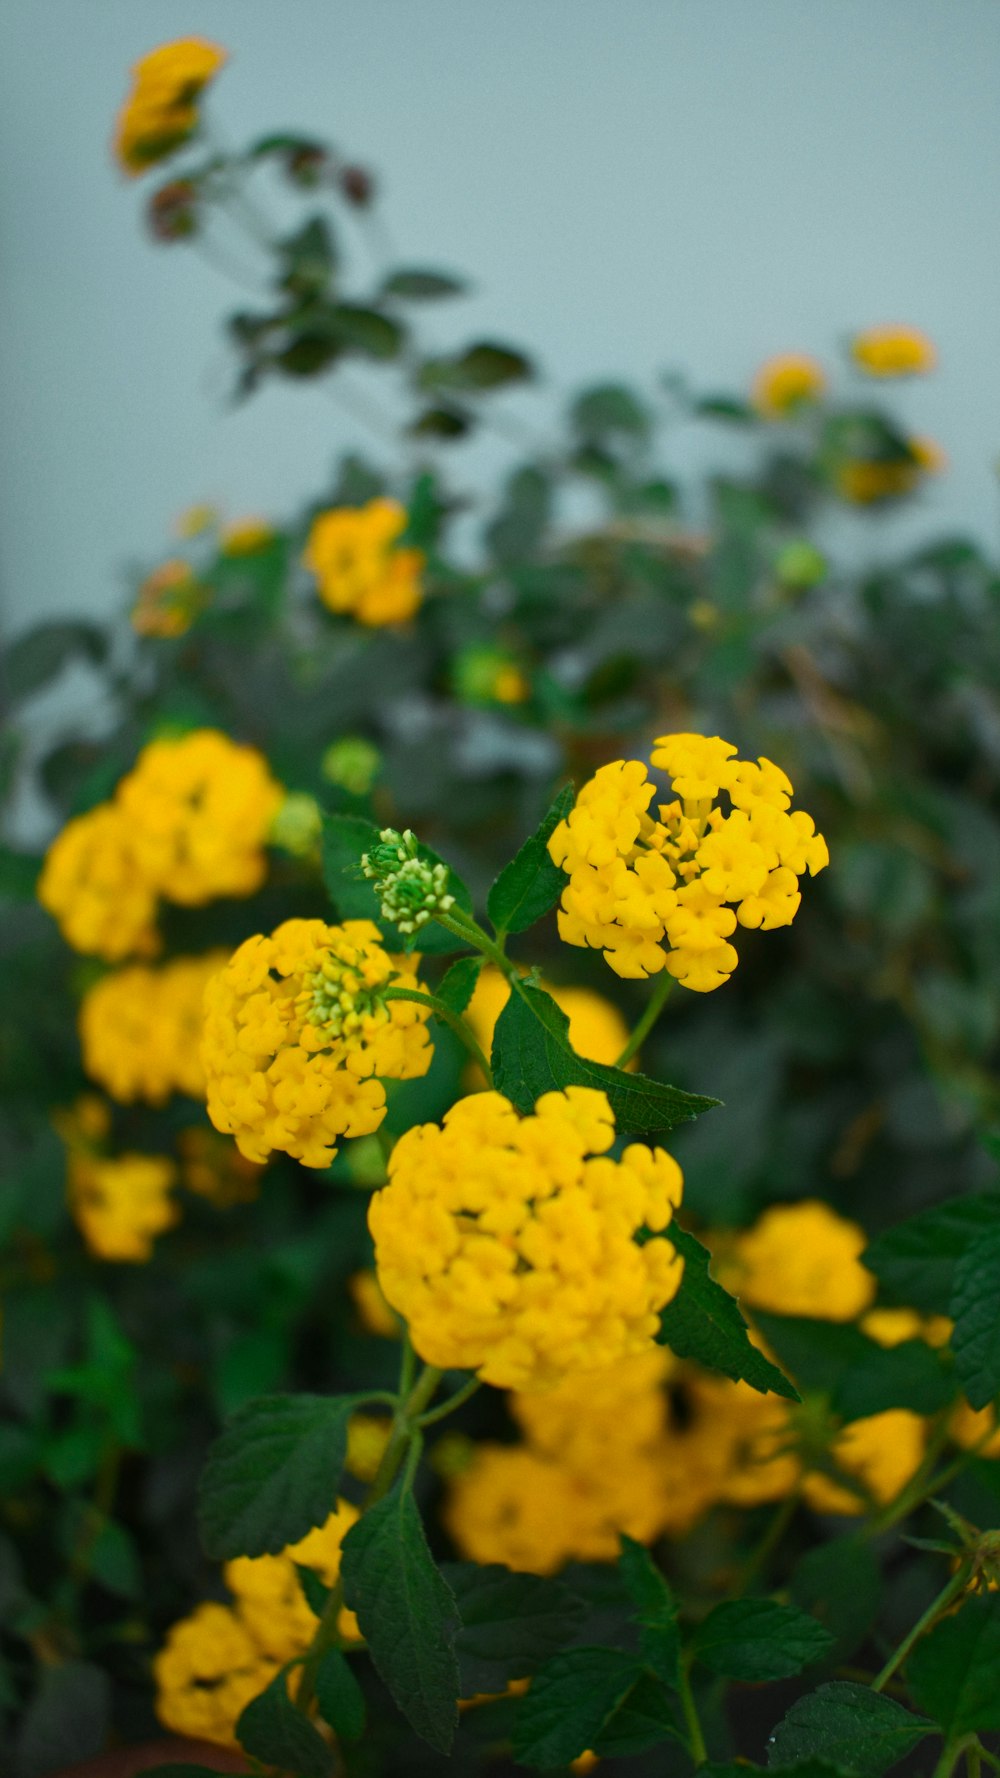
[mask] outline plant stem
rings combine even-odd
[[[422,1415],[417,1423],[421,1429],[432,1425],[445,1418],[461,1406],[476,1393],[481,1386],[481,1379],[473,1375],[462,1387],[431,1411]]]
[[[636,1053],[656,1022],[668,998],[673,986],[673,977],[664,969],[657,978],[651,996],[643,1013],[634,1028],[625,1047],[617,1058],[615,1066],[620,1068],[626,1066]]]
[[[906,1659],[917,1640],[922,1636],[966,1587],[971,1569],[970,1562],[964,1562],[914,1625],[872,1683],[871,1689],[876,1692],[882,1691],[887,1682]]]
[[[476,921],[459,910],[453,909],[447,913],[437,913],[433,916],[437,922],[467,945],[478,950],[499,968],[504,975],[516,983],[517,977],[515,967],[507,957],[501,947],[486,934]]]
[[[977,1735],[969,1734],[956,1741],[947,1741],[937,1765],[934,1769],[933,1778],[950,1778],[963,1755],[974,1749],[978,1752],[982,1751]]]
[[[700,1766],[706,1763],[708,1757],[707,1750],[690,1683],[688,1662],[683,1659],[679,1671],[677,1687],[689,1739],[691,1756],[696,1766]]]
[[[405,1000],[430,1007],[436,1016],[443,1020],[454,1032],[484,1075],[488,1083],[492,1087],[492,1075],[489,1063],[468,1023],[461,1015],[450,1008],[435,995],[400,987],[390,987],[383,991],[385,1000]]]

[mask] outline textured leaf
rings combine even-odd
[[[481,956],[460,958],[449,967],[445,975],[434,991],[437,998],[454,1013],[461,1014],[466,1010],[472,998],[478,980],[482,962]]]
[[[662,1084],[640,1074],[632,1074],[576,1056],[568,1038],[568,1019],[546,992],[523,981],[517,984],[498,1020],[494,1035],[492,1063],[496,1087],[526,1113],[545,1092],[576,1084],[606,1092],[620,1134],[655,1136],[666,1134],[678,1124],[713,1107],[719,1102]]]
[[[1000,1192],[991,1192],[952,1200],[922,1212],[872,1240],[862,1257],[865,1265],[871,1268],[897,1299],[926,1312],[948,1314],[956,1261],[984,1231],[1000,1228]]]
[[[673,1223],[670,1230],[672,1240],[684,1258],[684,1271],[679,1292],[663,1312],[658,1339],[679,1357],[695,1359],[709,1369],[717,1370],[734,1380],[746,1382],[761,1393],[773,1392],[795,1402],[800,1399],[793,1385],[751,1341],[736,1300],[710,1276],[708,1251],[688,1232]]]
[[[333,1752],[310,1721],[297,1710],[289,1695],[287,1676],[281,1670],[263,1692],[244,1708],[236,1723],[236,1735],[244,1750],[268,1766],[274,1766],[299,1778],[328,1778],[333,1770]]]
[[[918,1643],[907,1663],[907,1675],[914,1702],[940,1725],[950,1740],[972,1731],[1000,1730],[1000,1596],[992,1592],[969,1598],[956,1615],[944,1619]]]
[[[396,1491],[372,1507],[351,1529],[343,1543],[341,1568],[347,1605],[356,1613],[374,1663],[397,1705],[418,1733],[442,1754],[450,1751],[456,1727],[460,1677],[454,1643],[460,1622],[455,1597],[433,1562],[413,1495]]]
[[[1000,1393],[1000,1231],[999,1227],[985,1232],[976,1238],[955,1264],[950,1314],[955,1324],[950,1343],[955,1357],[958,1376],[970,1405],[977,1410],[987,1407]]]
[[[713,1671],[729,1678],[755,1683],[789,1677],[823,1656],[832,1645],[833,1637],[812,1616],[791,1605],[782,1605],[767,1599],[726,1600],[714,1608],[698,1627],[691,1643],[698,1659]]]
[[[610,1648],[582,1647],[567,1650],[546,1664],[536,1675],[517,1715],[512,1741],[516,1761],[544,1770],[566,1765],[590,1748],[638,1677],[635,1658]]]
[[[675,1685],[678,1677],[680,1648],[675,1601],[669,1585],[644,1546],[623,1534],[619,1570],[627,1591],[635,1607],[635,1616],[640,1628],[640,1650],[642,1661],[666,1684]]]
[[[552,833],[573,807],[576,792],[571,784],[560,790],[536,831],[526,840],[510,863],[502,870],[490,890],[487,902],[488,915],[498,933],[523,931],[545,915],[557,900],[567,880],[564,873],[552,862],[547,849],[547,842]]]
[[[593,1750],[602,1757],[629,1757],[671,1740],[686,1744],[677,1720],[675,1703],[668,1687],[648,1673],[643,1673],[596,1738]]]
[[[502,1691],[510,1680],[529,1675],[567,1644],[586,1613],[585,1603],[561,1581],[513,1571],[501,1565],[445,1564],[441,1572],[454,1595],[462,1625],[455,1641],[462,1677],[462,1696]]]
[[[218,1560],[278,1552],[327,1520],[336,1494],[345,1458],[348,1420],[363,1396],[274,1395],[261,1397],[240,1408],[210,1451],[199,1489],[199,1522],[206,1553]]]
[[[315,1686],[317,1703],[322,1717],[341,1741],[356,1742],[364,1732],[366,1721],[366,1707],[363,1693],[345,1656],[338,1649],[329,1649],[324,1653],[317,1670]]]
[[[865,1685],[836,1680],[796,1701],[775,1731],[769,1742],[768,1765],[784,1772],[814,1755],[862,1778],[876,1778],[905,1755],[927,1734],[933,1732],[933,1724]]]

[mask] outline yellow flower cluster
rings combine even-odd
[[[200,904],[221,896],[246,896],[261,886],[266,866],[263,845],[283,794],[257,749],[234,743],[218,730],[203,729],[151,742],[142,751],[133,770],[120,781],[113,799],[68,822],[49,848],[38,884],[39,900],[58,920],[66,940],[77,949],[115,962],[134,954],[151,955],[159,946],[154,922],[159,897],[186,905]]]
[[[176,1178],[176,1166],[166,1157],[126,1153],[114,1159],[79,1151],[70,1153],[68,1164],[68,1198],[70,1209],[90,1251],[99,1258],[119,1262],[143,1263],[151,1257],[154,1238],[178,1222],[180,1210],[171,1194]]]
[[[393,499],[377,498],[360,508],[337,508],[320,513],[312,523],[304,557],[305,565],[317,579],[320,598],[331,611],[352,614],[361,624],[376,627],[405,622],[418,610],[422,596],[420,577],[424,562],[422,551],[397,545],[409,519],[405,508]]]
[[[154,1663],[158,1716],[165,1727],[178,1734],[197,1737],[226,1746],[236,1746],[235,1725],[245,1706],[265,1688],[284,1663],[296,1660],[308,1649],[318,1623],[303,1593],[295,1564],[312,1569],[328,1587],[338,1580],[342,1539],[358,1519],[357,1509],[342,1500],[327,1522],[278,1555],[235,1559],[223,1571],[235,1604],[205,1603],[172,1627]],[[358,1637],[354,1615],[344,1610],[339,1621],[340,1633],[350,1640]]]
[[[328,1166],[341,1136],[368,1135],[382,1124],[386,1103],[382,1079],[411,1079],[425,1074],[433,1054],[426,1028],[429,1010],[411,1001],[385,999],[388,987],[420,989],[414,958],[388,956],[373,923],[361,920],[333,927],[318,919],[286,921],[269,936],[257,935],[245,941],[206,987],[202,1060],[206,1074],[208,1114],[216,1129],[233,1136],[243,1156],[260,1163],[276,1148],[314,1168]]]
[[[177,637],[188,630],[202,600],[203,595],[191,566],[181,558],[171,558],[149,574],[139,587],[136,602],[131,613],[131,623],[139,635],[162,638]]]
[[[769,359],[760,366],[753,380],[751,395],[754,406],[764,418],[780,420],[816,403],[825,392],[827,380],[821,365],[812,357],[800,354],[782,354]]]
[[[227,59],[225,51],[202,38],[184,38],[162,45],[141,58],[132,68],[132,89],[118,119],[114,147],[120,165],[129,176],[137,176],[181,147],[197,129],[199,119],[196,100]]]
[[[657,1332],[659,1312],[678,1289],[683,1263],[665,1232],[681,1196],[681,1170],[667,1152],[631,1143],[616,1163],[607,1154],[615,1139],[614,1119],[604,1093],[571,1087],[542,1096],[531,1116],[521,1117],[503,1096],[491,1091],[463,1098],[445,1115],[444,1124],[416,1126],[399,1139],[389,1160],[389,1184],[374,1196],[369,1213],[379,1280],[386,1299],[406,1319],[415,1349],[429,1364],[477,1371],[483,1380],[500,1387],[546,1388],[571,1372],[595,1370],[650,1348]],[[645,1228],[652,1236],[641,1246],[634,1237]]]
[[[227,951],[213,951],[201,957],[179,957],[158,969],[136,964],[103,977],[86,994],[80,1008],[79,1025],[84,1071],[114,1099],[124,1104],[139,1100],[162,1105],[174,1091],[204,1099],[205,1077],[199,1056],[206,982],[229,960]]]
[[[612,1066],[627,1044],[629,1033],[627,1024],[615,1006],[593,990],[584,987],[555,985],[543,979],[540,984],[569,1019],[569,1041],[578,1056]],[[510,997],[510,983],[500,970],[490,964],[480,971],[475,989],[465,1015],[482,1050],[489,1057],[497,1021]],[[634,1059],[628,1066],[635,1068],[638,1062]]]
[[[737,952],[729,940],[737,925],[768,929],[791,923],[800,905],[799,875],[820,871],[828,862],[828,847],[807,812],[789,809],[793,788],[784,773],[769,760],[741,761],[732,745],[720,738],[681,733],[658,738],[651,763],[671,776],[674,800],[658,806],[658,820],[647,811],[657,789],[641,760],[617,761],[602,767],[579,791],[574,808],[548,840],[549,854],[571,879],[562,896],[558,930],[565,942],[602,949],[610,966],[622,977],[643,977],[666,969],[686,987],[703,993],[723,985],[737,965]],[[724,792],[731,806],[727,814],[717,799]]]
[[[872,505],[881,501],[904,496],[915,490],[926,476],[943,472],[947,466],[945,454],[933,440],[921,437],[914,437],[906,441],[909,455],[884,458],[852,458],[839,463],[835,470],[835,487],[844,499],[858,505]]]
[[[870,327],[852,338],[850,349],[854,362],[869,375],[876,377],[891,377],[929,373],[936,365],[936,352],[933,343],[926,334],[915,328],[896,325]]]
[[[770,1207],[751,1229],[739,1232],[719,1231],[710,1238],[719,1260],[718,1274],[722,1282],[738,1297],[744,1307],[786,1315],[852,1322],[872,1306],[877,1282],[859,1259],[868,1239],[860,1226],[843,1218],[818,1199]]]

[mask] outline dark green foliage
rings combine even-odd
[[[744,1381],[761,1392],[773,1392],[794,1401],[799,1397],[793,1385],[750,1340],[745,1321],[734,1298],[710,1276],[708,1251],[687,1231],[674,1224],[670,1235],[684,1259],[684,1271],[678,1294],[662,1313],[659,1339],[679,1357],[690,1358],[737,1381]]]
[[[798,1763],[813,1755],[832,1762],[836,1768],[863,1778],[876,1778],[900,1760],[928,1734],[933,1732],[933,1724],[884,1695],[852,1682],[838,1681],[829,1683],[795,1703],[774,1732],[769,1745],[768,1766],[785,1772],[798,1769]]]
[[[813,1617],[791,1606],[764,1599],[723,1600],[698,1627],[691,1642],[696,1658],[715,1673],[752,1683],[785,1678],[820,1660],[832,1644],[832,1636]]]
[[[209,1553],[219,1558],[278,1552],[327,1520],[335,1498],[345,1455],[348,1420],[363,1397],[295,1396],[264,1396],[240,1408],[210,1454],[199,1490],[199,1516],[203,1540]]]
[[[294,1774],[296,1778],[328,1778],[334,1769],[332,1752],[313,1725],[298,1711],[289,1695],[288,1678],[284,1671],[278,1673],[263,1692],[245,1707],[237,1722],[237,1735],[244,1750],[266,1764]]]

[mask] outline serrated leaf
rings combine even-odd
[[[603,1728],[626,1697],[638,1676],[636,1659],[613,1648],[581,1647],[567,1650],[546,1664],[535,1677],[517,1715],[512,1740],[514,1758],[523,1764],[544,1770],[566,1765],[592,1747]]]
[[[455,1598],[431,1557],[420,1516],[411,1494],[397,1490],[369,1509],[347,1534],[342,1549],[341,1571],[347,1604],[356,1614],[374,1663],[395,1702],[417,1732],[441,1753],[449,1752],[457,1723],[457,1702],[461,1684],[455,1645],[459,1616]]]
[[[643,1075],[624,1071],[577,1056],[568,1038],[568,1018],[545,991],[525,982],[517,982],[496,1024],[492,1052],[492,1066],[497,1090],[509,1097],[521,1112],[530,1112],[541,1095],[573,1084],[595,1088],[608,1094],[619,1134],[656,1136],[666,1134],[678,1124],[713,1107],[719,1102],[660,1083]]]
[[[660,1680],[672,1686],[677,1682],[680,1658],[680,1642],[677,1624],[676,1604],[669,1585],[644,1546],[622,1533],[619,1571],[629,1596],[635,1607],[635,1618],[640,1627],[640,1650],[642,1661],[653,1670]]]
[[[955,1326],[949,1343],[954,1354],[958,1377],[970,1406],[977,1410],[985,1408],[1000,1394],[1000,1227],[980,1234],[955,1263],[950,1313]]]
[[[403,268],[389,275],[382,286],[382,296],[416,301],[437,300],[463,295],[468,287],[465,281],[451,274],[420,268]]]
[[[276,1553],[326,1521],[333,1507],[345,1458],[348,1422],[363,1396],[328,1397],[307,1394],[262,1396],[242,1406],[211,1449],[199,1489],[199,1525],[206,1552],[217,1560]]]
[[[951,1741],[971,1731],[1000,1730],[1000,1596],[992,1592],[969,1598],[956,1615],[943,1619],[918,1643],[908,1660],[906,1670],[913,1701],[939,1724]]]
[[[245,1751],[268,1766],[274,1766],[299,1778],[328,1778],[333,1769],[333,1752],[309,1720],[297,1710],[289,1695],[286,1673],[281,1670],[264,1691],[244,1708],[236,1723],[236,1736]]]
[[[436,997],[454,1013],[461,1014],[466,1010],[473,996],[482,964],[481,956],[461,958],[451,965],[434,992]]]
[[[510,862],[499,874],[489,892],[486,911],[498,934],[523,931],[545,915],[558,899],[567,880],[564,873],[552,862],[547,849],[547,841],[558,825],[572,809],[575,798],[574,786],[566,785],[558,793],[535,833],[527,839]]]
[[[596,1738],[593,1749],[601,1758],[630,1757],[659,1745],[668,1740],[676,1740],[686,1745],[676,1714],[674,1702],[668,1688],[651,1674],[642,1674]]]
[[[956,1262],[983,1232],[1000,1228],[1000,1193],[992,1192],[952,1200],[922,1212],[874,1239],[862,1255],[863,1263],[874,1272],[899,1301],[929,1313],[948,1314]]]
[[[469,948],[463,941],[432,921],[421,927],[416,935],[403,935],[382,917],[379,897],[373,883],[361,875],[360,858],[379,844],[380,830],[375,824],[359,816],[334,814],[324,817],[322,844],[324,882],[340,919],[369,919],[379,926],[386,949],[398,953],[413,948],[425,955],[438,955]],[[463,910],[472,913],[472,901],[467,887],[448,866],[448,891]],[[420,843],[417,856],[432,864],[442,862],[430,848]]]
[[[669,1347],[678,1357],[690,1358],[737,1381],[744,1381],[761,1393],[773,1392],[795,1402],[801,1399],[793,1385],[750,1340],[746,1324],[736,1300],[709,1275],[710,1254],[694,1237],[675,1223],[671,1225],[671,1238],[684,1258],[684,1271],[679,1292],[663,1312],[658,1340]]]
[[[783,1605],[768,1599],[723,1600],[697,1627],[691,1643],[698,1660],[719,1675],[753,1684],[787,1678],[824,1656],[834,1639],[815,1618],[791,1605]]]
[[[360,1739],[366,1724],[366,1706],[363,1692],[345,1656],[338,1649],[328,1649],[324,1654],[317,1669],[315,1687],[317,1703],[323,1719],[334,1730],[339,1740],[351,1743]]]
[[[510,1681],[530,1675],[570,1640],[587,1611],[584,1602],[561,1581],[515,1572],[503,1566],[449,1562],[441,1570],[455,1597],[461,1624],[455,1643],[461,1670],[463,1696],[502,1691]]]
[[[933,1723],[863,1685],[845,1681],[833,1681],[795,1702],[769,1740],[768,1767],[784,1772],[813,1756],[829,1761],[860,1778],[877,1778],[935,1729]]]

